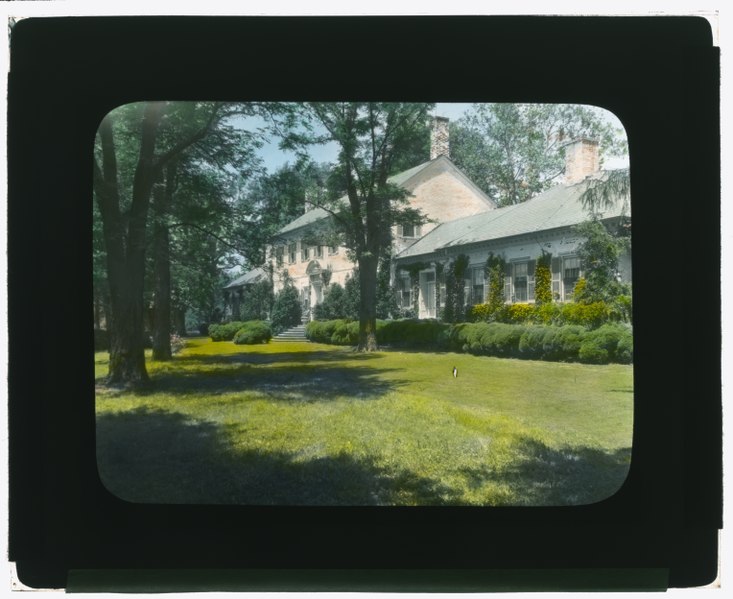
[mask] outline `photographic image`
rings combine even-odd
[[[109,112],[99,125],[94,144],[93,255],[97,467],[103,485],[117,497],[134,503],[323,506],[557,506],[593,504],[609,498],[623,486],[631,463],[634,403],[630,177],[626,133],[610,111],[584,104],[339,102],[169,102],[128,103]]]

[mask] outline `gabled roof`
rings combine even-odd
[[[580,199],[589,182],[585,181],[574,185],[558,185],[523,203],[488,211],[441,224],[396,256],[397,259],[411,258],[431,254],[449,248],[577,225],[587,220],[589,216]],[[619,200],[615,206],[600,213],[600,218],[610,218],[623,215],[624,202]]]
[[[240,287],[249,284],[257,283],[267,277],[267,272],[263,268],[259,267],[247,272],[224,287],[224,289],[228,289]]]
[[[419,181],[418,175],[430,176],[432,169],[450,170],[468,186],[486,203],[488,208],[492,208],[496,205],[490,198],[467,177],[445,156],[441,155],[434,159],[394,175],[388,179],[390,183],[408,188]],[[330,213],[322,208],[315,208],[305,213],[279,230],[276,234],[284,234],[315,223],[328,217]],[[342,196],[337,203],[348,205],[347,196]]]

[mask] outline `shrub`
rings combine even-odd
[[[505,314],[506,322],[513,323],[523,323],[532,320],[536,311],[534,304],[526,304],[518,303],[505,306]]]
[[[606,363],[617,360],[617,350],[619,343],[625,336],[631,337],[631,331],[622,325],[611,324],[607,324],[595,330],[588,332],[582,342],[578,353],[578,357],[581,362],[600,364],[598,363]],[[625,348],[629,342],[625,340],[624,344]]]
[[[239,330],[246,324],[241,321],[233,321],[233,322],[221,324],[211,324],[208,331],[209,335],[213,341],[231,341]]]
[[[267,343],[272,337],[272,332],[271,328],[266,322],[259,320],[245,322],[242,327],[238,330],[233,339],[234,343],[239,345],[244,344],[254,344]]]
[[[576,324],[584,326],[588,328],[597,328],[609,320],[609,309],[607,304],[602,301],[597,301],[589,304],[573,303],[564,304],[561,309],[560,318],[564,324]]]
[[[307,338],[312,341],[322,343],[330,343],[330,340],[337,321],[325,321],[315,320],[307,323],[305,333]]]
[[[170,334],[170,340],[171,350],[172,354],[176,354],[180,352],[186,345],[186,341],[177,334]]]
[[[553,336],[555,328],[543,326],[534,326],[526,328],[520,339],[518,347],[520,354],[524,357],[536,359],[542,359],[545,355],[546,338]]]
[[[472,306],[468,308],[468,320],[471,322],[487,322],[493,315],[496,310],[487,303],[483,303]]]
[[[344,288],[337,283],[333,283],[327,288],[323,301],[314,307],[314,317],[318,320],[324,321],[338,319],[343,319],[349,316],[346,311],[346,294]]]
[[[546,303],[535,307],[534,322],[547,325],[555,323],[559,323],[562,309],[562,305],[551,303]]]
[[[344,345],[356,345],[358,342],[358,336],[359,322],[342,319],[336,319],[328,321],[311,321],[306,326],[306,337],[311,341],[329,344]]]
[[[347,321],[340,321],[336,324],[329,342],[338,345],[356,345],[358,342],[358,327],[359,323],[354,323]],[[356,335],[352,334],[353,329],[352,324],[356,324]]]
[[[290,285],[286,285],[275,297],[273,304],[271,316],[272,328],[275,333],[279,333],[289,328],[301,324],[302,311],[297,289]]]
[[[633,335],[629,332],[622,335],[618,342],[616,350],[616,361],[625,364],[631,364],[633,361]]]
[[[377,339],[379,343],[402,347],[425,348],[445,348],[447,344],[450,325],[436,320],[401,319],[389,321],[378,321],[377,332]]]
[[[552,332],[545,340],[543,359],[551,360],[574,361],[578,359],[578,353],[584,338],[587,332],[584,327],[577,325],[564,325],[557,327],[550,327]]]

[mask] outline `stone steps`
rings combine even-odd
[[[276,336],[271,339],[275,342],[288,341],[292,342],[295,341],[307,342],[308,340],[305,334],[305,325],[299,325],[297,326],[282,332]]]

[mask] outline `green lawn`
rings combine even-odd
[[[116,495],[137,502],[334,505],[564,505],[596,502],[613,494],[625,480],[630,460],[633,408],[633,368],[622,365],[599,366],[490,358],[451,353],[389,352],[358,354],[347,348],[305,343],[274,343],[258,346],[237,346],[232,343],[195,339],[171,363],[148,363],[154,388],[145,393],[116,392],[97,386],[97,459],[103,483]],[[107,353],[95,355],[97,378],[106,375]],[[458,367],[458,378],[452,377],[452,366]]]

